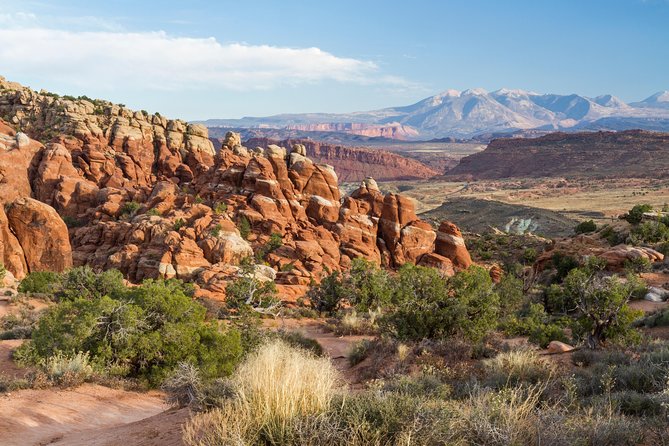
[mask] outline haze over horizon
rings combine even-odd
[[[247,5],[236,2],[132,2],[124,0],[110,4],[93,4],[79,0],[49,2],[0,0],[0,75],[38,90],[42,88],[62,94],[85,95],[121,102],[135,109],[145,109],[187,119],[232,118],[289,113],[321,112],[338,113],[406,105],[448,89],[466,90],[480,87],[492,92],[502,87],[561,94],[575,93],[592,97],[612,93],[627,102],[639,101],[658,91],[669,89],[666,77],[669,67],[668,1],[662,0],[638,0],[541,2],[517,1],[511,5],[490,1],[406,2],[342,2],[328,7],[297,1],[278,2],[260,1]]]

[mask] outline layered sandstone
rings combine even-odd
[[[493,140],[485,150],[461,159],[459,165],[447,172],[448,176],[477,180],[484,179],[555,177],[637,178],[666,178],[669,171],[669,135],[664,133],[635,130],[616,132],[554,133],[537,138],[506,138]]]
[[[359,182],[370,176],[380,181],[423,179],[430,178],[442,174],[443,170],[436,169],[411,158],[407,158],[398,154],[378,149],[347,147],[307,140],[289,140],[277,141],[266,138],[252,138],[245,143],[250,147],[257,147],[266,148],[271,145],[290,147],[294,144],[303,144],[306,149],[306,155],[315,161],[332,165],[338,173],[339,180],[343,182]]]

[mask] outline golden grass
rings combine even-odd
[[[484,360],[483,363],[487,375],[500,384],[503,384],[498,381],[503,381],[507,384],[515,384],[521,382],[535,383],[548,380],[554,374],[555,370],[554,364],[530,350],[516,350],[500,353],[493,358]]]
[[[235,397],[221,408],[195,417],[185,428],[184,439],[187,444],[193,446],[204,446],[265,443],[282,444],[290,432],[291,422],[297,417],[319,414],[327,410],[340,385],[338,373],[328,358],[317,357],[303,351],[291,347],[280,341],[272,341],[248,357],[239,367],[232,378]]]

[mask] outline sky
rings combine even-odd
[[[310,112],[350,112],[410,104],[445,90],[516,88],[544,93],[596,95],[613,94],[628,102],[641,100],[658,91],[669,89],[669,0],[384,0],[343,0],[324,2],[303,0],[205,1],[196,0],[128,1],[57,0],[43,1],[0,1],[0,75],[38,90],[108,99],[135,108],[190,120]]]

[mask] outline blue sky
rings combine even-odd
[[[593,96],[610,92],[627,101],[640,100],[659,90],[669,89],[669,0],[553,0],[385,1],[367,0],[327,2],[289,0],[221,1],[0,1],[0,75],[38,89],[43,88],[61,93],[106,98],[136,108],[188,119],[260,116],[284,112],[345,112],[408,104],[444,90],[480,87],[490,90],[506,87],[553,93],[576,93]]]

